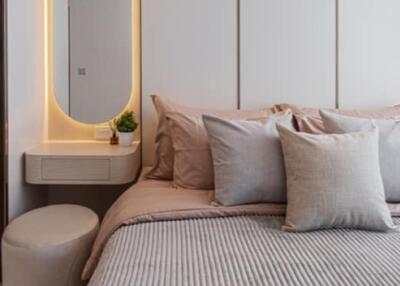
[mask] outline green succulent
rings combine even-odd
[[[119,132],[134,132],[138,126],[138,124],[136,120],[136,116],[134,112],[132,111],[125,111],[121,116],[115,119],[114,120],[114,125]]]

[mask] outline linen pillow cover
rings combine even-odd
[[[167,114],[171,138],[173,143],[174,155],[173,177],[175,186],[188,189],[198,189],[205,190],[214,189],[214,174],[210,146],[207,133],[203,122],[201,114],[190,115],[186,113],[175,112]],[[269,115],[265,112],[261,113],[253,112],[227,112],[218,116],[228,119],[246,119],[259,118],[259,114],[263,118]]]
[[[152,101],[157,113],[158,121],[155,142],[155,158],[153,166],[146,176],[147,178],[156,179],[163,179],[168,180],[173,179],[174,159],[174,150],[172,144],[171,133],[169,129],[169,124],[167,118],[167,113],[171,113],[176,112],[196,117],[201,120],[201,115],[205,113],[220,116],[236,117],[240,118],[259,117],[267,116],[276,112],[276,109],[272,108],[266,108],[254,110],[215,110],[209,109],[193,108],[175,103],[176,102],[155,95],[151,95]]]
[[[374,120],[358,118],[336,114],[326,110],[321,110],[320,112],[325,128],[327,132],[340,134],[344,133],[368,130],[373,126],[377,126],[379,131],[379,154],[381,173],[383,180],[386,198],[387,202],[400,202],[400,129],[400,121],[387,119],[376,119]]]
[[[382,179],[380,173],[378,147],[378,132],[375,128],[371,131],[354,133],[325,135],[317,135],[294,132],[279,124],[278,129],[282,144],[286,169],[287,183],[287,211],[285,223],[282,230],[291,231],[307,231],[330,228],[353,228],[380,231],[387,231],[394,228],[390,213],[385,200]]]
[[[291,110],[294,115],[295,121],[299,131],[304,132],[315,134],[319,134],[328,133],[326,131],[319,113],[319,109],[315,108],[303,107],[291,104],[279,104],[275,106],[279,111]],[[372,118],[389,119],[393,119],[400,118],[400,106],[395,106],[393,107],[389,107],[377,109],[367,110],[325,109],[335,113],[356,117],[374,119]]]
[[[286,178],[281,145],[278,132],[276,128],[276,122],[294,130],[292,123],[292,114],[288,114],[276,114],[259,121],[229,120],[207,115],[203,115],[203,120],[207,131],[210,144],[213,162],[215,181],[215,199],[220,203],[226,206],[261,202],[274,203],[282,203],[286,202]]]

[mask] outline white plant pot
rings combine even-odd
[[[117,134],[119,138],[119,145],[124,146],[131,146],[133,141],[134,136],[134,132],[117,132]]]

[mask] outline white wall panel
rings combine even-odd
[[[339,88],[339,106],[347,108],[365,108],[390,105],[400,103],[400,0],[339,0]]]
[[[335,103],[335,0],[242,0],[241,5],[241,104],[242,108],[249,108],[263,106],[271,104],[286,102],[318,107],[333,107]]]
[[[45,132],[44,116],[45,112],[44,93],[45,89],[44,80],[44,28],[43,24],[44,18],[44,1],[18,0],[8,1],[7,14],[7,24],[8,40],[7,44],[8,54],[8,76],[7,80],[8,90],[8,199],[8,214],[10,220],[25,212],[37,207],[45,205],[47,201],[47,187],[26,185],[24,174],[24,152],[36,146],[44,139]]]
[[[156,118],[149,96],[151,94],[157,94],[184,104],[201,107],[226,108],[236,108],[237,99],[237,0],[147,0],[142,2],[142,92],[143,102],[142,109],[144,164],[151,164],[153,159]]]

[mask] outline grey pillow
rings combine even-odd
[[[288,113],[284,114],[280,113],[258,121],[229,120],[207,115],[203,115],[203,120],[208,134],[211,150],[213,162],[215,183],[215,197],[218,202],[226,206],[251,203],[264,202],[286,202],[286,180],[281,145],[276,127],[276,123],[280,123],[288,127],[292,127],[292,114]]]
[[[374,129],[370,131],[337,135],[316,135],[294,132],[278,124],[285,162],[287,179],[288,198],[286,220],[283,229],[289,231],[307,231],[320,229],[345,227],[379,231],[387,231],[395,228],[394,227],[388,207],[385,201],[383,186],[379,165],[378,142],[378,131]]]
[[[400,202],[400,125],[400,121],[392,119],[373,119],[357,118],[349,116],[340,115],[329,111],[321,110],[320,112],[326,131],[330,133],[342,134],[343,133],[367,130],[371,129],[372,126],[377,126],[379,130],[379,152],[381,173],[385,190],[386,198],[387,202]]]

